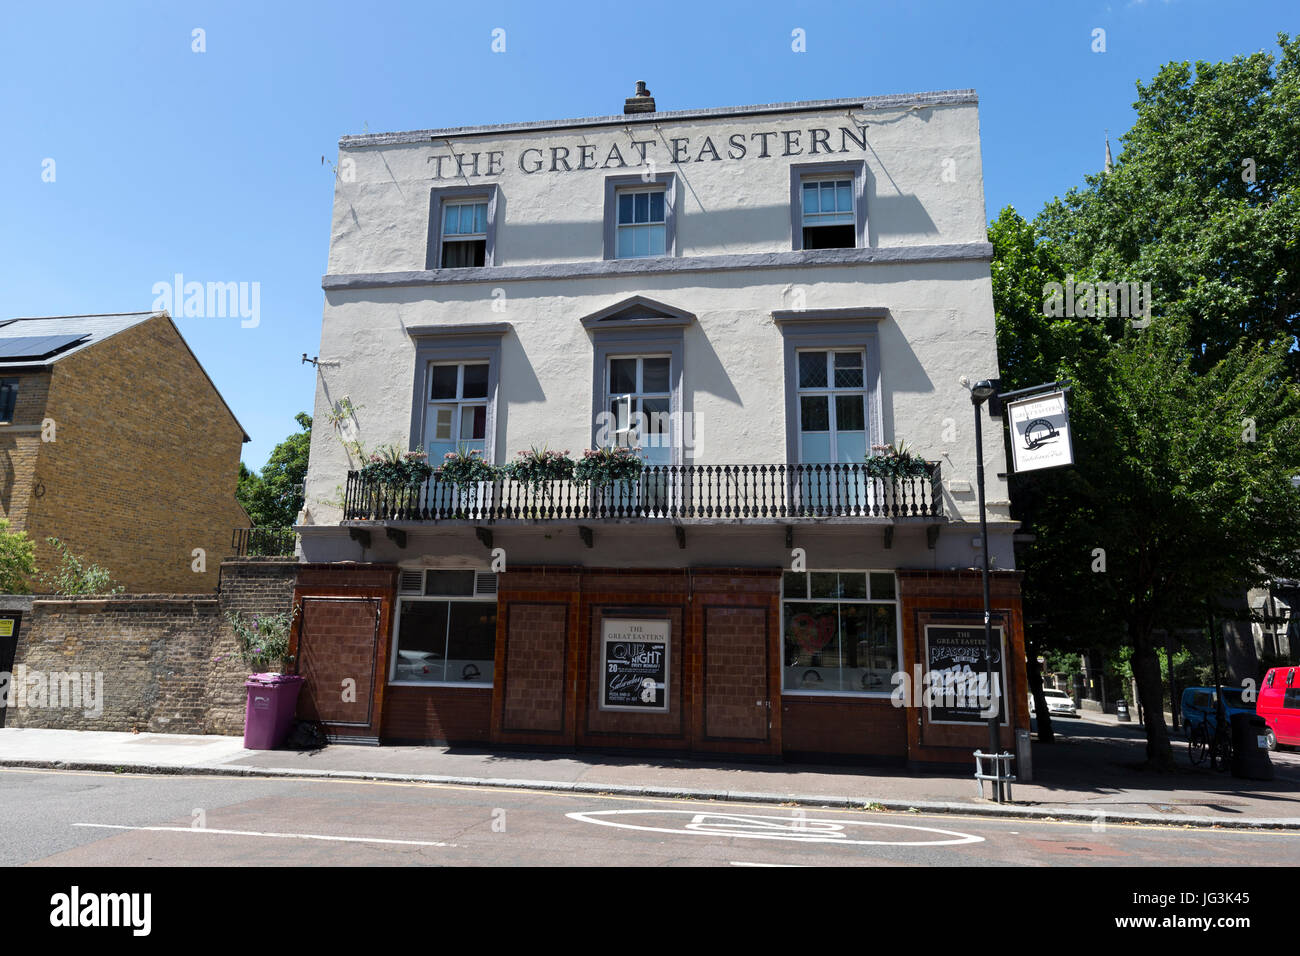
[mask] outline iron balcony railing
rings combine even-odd
[[[295,553],[296,533],[293,528],[267,527],[233,529],[232,546],[235,556],[291,556]]]
[[[939,463],[927,463],[925,475],[876,479],[868,475],[864,464],[716,465],[646,466],[638,479],[605,485],[569,480],[530,484],[507,478],[458,485],[441,481],[436,475],[413,487],[400,488],[363,478],[358,471],[349,472],[345,496],[344,520],[409,521],[578,521],[628,519],[656,520],[874,518],[940,518],[943,514]]]

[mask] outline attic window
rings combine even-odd
[[[436,187],[431,190],[428,244],[426,254],[426,269],[456,269],[489,267],[495,265],[495,240],[498,190],[494,183],[482,186]]]
[[[487,200],[479,201],[447,203],[443,207],[443,218],[441,268],[481,267],[485,264],[487,239]]]

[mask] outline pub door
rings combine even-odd
[[[702,703],[695,749],[719,752],[765,753],[780,754],[779,730],[775,725],[780,709],[772,687],[772,656],[773,634],[768,606],[705,605],[701,610],[701,674]]]

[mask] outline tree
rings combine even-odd
[[[1018,552],[1018,564],[1027,571],[1022,589],[1029,682],[1034,697],[1039,740],[1049,744],[1054,738],[1050,713],[1043,696],[1040,670],[1034,664],[1039,654],[1051,651],[1081,653],[1093,649],[1112,651],[1118,647],[1118,629],[1106,611],[1114,605],[1107,578],[1090,573],[1090,563],[1077,560],[1098,546],[1102,519],[1097,506],[1095,489],[1071,468],[1010,475],[1014,515],[1034,534],[1034,541]],[[988,227],[994,251],[991,273],[1003,391],[1010,391],[1078,375],[1082,369],[1094,369],[1110,346],[1096,323],[1067,316],[1052,318],[1044,315],[1044,288],[1063,279],[1067,270],[1057,249],[1009,206]],[[1080,428],[1089,415],[1075,409],[1076,449],[1100,428]]]
[[[34,558],[34,545],[25,532],[13,532],[9,530],[11,522],[8,518],[0,518],[0,593],[14,594],[31,592],[30,580],[38,573]]]
[[[1281,35],[1281,61],[1262,53],[1219,64],[1168,64],[1149,85],[1138,84],[1137,118],[1113,172],[1087,177],[1086,186],[1048,204],[1032,226],[1008,209],[991,225],[994,294],[1005,389],[1068,377],[1075,382],[1071,404],[1076,466],[1013,477],[1012,501],[1037,539],[1023,555],[1026,619],[1046,622],[1040,632],[1052,648],[1126,645],[1146,719],[1149,764],[1166,769],[1172,764],[1154,634],[1161,629],[1204,625],[1207,599],[1242,592],[1271,574],[1294,576],[1300,544],[1300,496],[1289,479],[1300,471],[1300,403],[1296,383],[1300,357],[1294,345],[1300,299],[1300,77],[1300,42]],[[1127,315],[1044,316],[1047,283],[1074,280],[1151,283],[1155,303],[1149,328],[1137,329]]]
[[[1187,322],[1195,361],[1201,371],[1229,353],[1240,339],[1268,342],[1300,334],[1300,173],[1300,40],[1279,34],[1280,60],[1262,51],[1224,63],[1167,63],[1149,84],[1137,84],[1136,122],[1122,140],[1123,150],[1112,172],[1087,177],[1087,186],[1049,204],[1038,219],[1040,230],[1077,275],[1149,281],[1160,313]],[[1300,370],[1299,351],[1287,359],[1292,374]]]
[[[302,430],[289,436],[275,447],[260,474],[255,474],[241,461],[237,490],[237,498],[248,514],[254,527],[288,528],[293,526],[304,503],[303,490],[307,469],[312,423],[312,417],[302,412],[294,416]]]
[[[94,563],[87,564],[83,558],[72,553],[64,542],[52,536],[45,539],[61,556],[59,568],[42,576],[42,582],[52,593],[60,595],[91,595],[120,593],[125,588],[114,584],[110,571]]]
[[[1203,624],[1207,597],[1243,592],[1271,576],[1295,576],[1300,566],[1300,497],[1289,479],[1300,471],[1300,444],[1288,436],[1300,435],[1300,389],[1287,373],[1291,342],[1242,343],[1205,370],[1186,324],[1165,319],[1096,351],[1085,333],[1074,356],[1052,352],[1068,335],[1051,319],[1003,315],[1016,307],[1014,298],[997,293],[1000,342],[1014,328],[1019,341],[1006,343],[1011,361],[1024,363],[1043,381],[1065,376],[1073,382],[1071,410],[1076,466],[1013,476],[1012,494],[1017,514],[1036,537],[1019,562],[1025,571],[1024,602],[1030,648],[1114,651],[1120,642],[1128,646],[1145,720],[1150,764],[1170,768],[1173,756],[1163,718],[1163,687],[1155,631]]]

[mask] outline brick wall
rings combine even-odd
[[[982,574],[978,571],[900,570],[898,574],[903,626],[904,665],[910,674],[915,664],[924,667],[922,647],[927,624],[958,624],[983,629]],[[1014,750],[1014,730],[1028,728],[1027,698],[1028,694],[1020,591],[1022,571],[999,571],[990,573],[990,602],[993,625],[1003,627],[1007,652],[1006,663],[1009,677],[1005,697],[1010,713],[1010,724],[1000,732],[1001,746]],[[972,765],[974,748],[987,749],[988,733],[985,722],[962,725],[931,723],[924,708],[920,710],[921,721],[908,720],[909,759],[918,763],[934,762]]]
[[[509,605],[505,625],[504,669],[497,672],[502,674],[503,728],[506,732],[530,732],[560,734],[564,732],[568,609],[567,602],[533,603],[520,601]]]
[[[791,757],[870,756],[892,762],[904,763],[907,753],[907,710],[894,707],[889,699],[789,695],[782,698],[784,752]]]
[[[220,630],[220,607],[216,595],[123,595],[91,599],[36,599],[19,635],[14,678],[27,674],[77,673],[84,688],[102,687],[102,714],[87,713],[86,707],[44,706],[29,696],[28,705],[8,709],[7,726],[119,731],[207,732],[204,692],[212,667],[210,661],[214,635]]]
[[[222,594],[136,594],[74,599],[36,596],[22,622],[15,661],[15,674],[36,672],[90,674],[90,690],[98,674],[102,685],[102,714],[87,714],[87,708],[28,706],[9,708],[6,726],[121,731],[242,734],[244,720],[246,667],[237,656],[234,636],[224,614],[233,609],[244,615],[286,612],[291,606],[296,566],[291,560],[247,559],[222,563]]]
[[[498,588],[498,637],[491,738],[495,743],[558,747],[713,751],[774,755],[780,748],[780,715],[769,705],[779,693],[777,614],[780,572],[775,569],[642,570],[517,567],[501,575]],[[643,617],[670,620],[669,711],[644,713],[600,710],[600,645],[604,619]]]
[[[382,732],[388,691],[386,678],[397,585],[397,566],[343,562],[327,564],[298,564],[293,601],[304,609],[297,623],[291,649],[298,657],[299,671],[305,679],[298,710],[301,716],[322,721],[327,734],[334,738],[354,738],[367,742],[378,741]],[[394,728],[405,739],[425,740],[425,734],[404,737],[412,729],[398,720]],[[344,686],[343,681],[352,681],[351,689]]]
[[[232,528],[248,526],[248,519],[234,497],[243,433],[167,316],[157,316],[54,363],[45,414],[57,423],[57,441],[42,445],[37,471],[45,493],[32,501],[26,526],[37,545],[37,565],[43,569],[56,565],[56,555],[43,539],[57,535],[75,553],[107,568],[126,591],[215,592],[221,558],[229,553]],[[196,547],[206,552],[205,571],[191,570]]]

